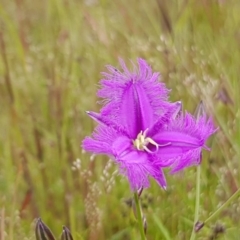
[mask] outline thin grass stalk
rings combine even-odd
[[[191,235],[190,240],[194,240],[196,236],[196,234],[195,227],[198,221],[199,217],[200,198],[200,184],[201,178],[200,180],[201,170],[201,165],[199,165],[198,167],[197,165],[197,169],[196,184],[196,194],[195,205],[195,209],[194,220],[193,227]]]
[[[5,240],[5,233],[4,235],[5,231],[5,210],[4,206],[1,210],[0,225],[0,238],[1,240]]]
[[[240,187],[227,201],[223,204],[212,214],[204,221],[204,225],[205,224],[207,223],[211,220],[225,208],[229,203],[239,195],[240,195]]]
[[[9,66],[7,57],[5,41],[4,40],[3,32],[1,30],[0,32],[0,48],[5,69],[5,75],[4,77],[7,90],[9,95],[10,101],[12,103],[14,103],[14,96],[10,74]],[[1,24],[0,22],[0,26],[1,28]]]

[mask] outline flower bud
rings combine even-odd
[[[38,218],[35,229],[35,232],[36,240],[55,240],[55,239],[50,229],[42,222],[41,218]]]
[[[61,240],[73,240],[73,238],[68,228],[64,226],[63,225],[63,230],[61,236]]]
[[[194,229],[196,233],[200,231],[204,226],[204,222],[198,222],[200,221],[196,222],[195,227],[194,225]]]

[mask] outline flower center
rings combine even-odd
[[[150,153],[153,153],[153,151],[150,150],[147,146],[149,143],[155,146],[156,148],[154,152],[157,151],[158,150],[159,144],[156,143],[152,138],[148,137],[146,137],[146,135],[148,130],[147,128],[144,132],[142,131],[141,130],[139,134],[138,134],[136,139],[134,141],[133,139],[133,144],[136,149],[141,151],[145,151],[144,150]]]

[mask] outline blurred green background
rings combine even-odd
[[[212,116],[220,131],[207,143],[213,151],[204,153],[201,176],[200,221],[204,221],[238,189],[240,184],[239,172],[240,168],[240,44],[240,0],[177,0],[173,1],[153,0],[148,1],[126,0],[44,0],[40,1],[22,0],[0,0],[0,182],[0,240],[25,239],[34,239],[35,218],[40,217],[52,230],[55,236],[59,236],[63,225],[68,226],[74,238],[91,240],[102,239],[118,240],[123,239],[139,239],[136,221],[131,208],[126,203],[132,196],[127,180],[118,175],[117,168],[106,156],[93,156],[81,150],[81,142],[84,136],[91,134],[95,124],[85,115],[85,110],[99,110],[96,94],[101,74],[107,63],[119,68],[118,57],[122,58],[131,66],[130,60],[136,61],[137,57],[142,57],[151,65],[154,71],[161,71],[163,82],[172,89],[170,101],[181,100],[186,110],[193,112],[201,99],[204,101],[208,114]],[[168,188],[165,192],[152,180],[150,188],[144,191],[141,199],[148,226],[147,239],[151,240],[166,239],[189,239],[193,226],[195,202],[196,168],[192,167],[181,173],[170,175],[166,169]],[[240,196],[238,195],[223,211],[209,221],[197,235],[197,239],[240,239]],[[225,229],[224,233],[217,233],[220,227]]]

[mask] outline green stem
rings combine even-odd
[[[141,208],[139,200],[139,197],[137,192],[135,192],[134,195],[135,204],[137,213],[137,218],[139,229],[141,236],[141,240],[145,240],[146,239],[145,236],[143,224],[142,214],[141,212]]]
[[[227,201],[223,204],[211,215],[204,221],[204,225],[205,224],[214,218],[217,214],[221,212],[223,209],[224,208],[236,197],[237,197],[240,192],[240,187]]]
[[[196,192],[195,209],[194,222],[192,231],[191,235],[190,240],[194,240],[196,235],[195,230],[195,225],[199,219],[199,215],[200,199],[200,180],[201,170],[201,166],[200,164],[197,168],[196,185]]]

